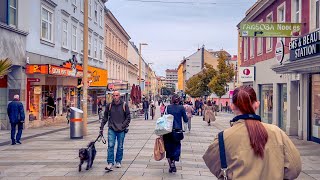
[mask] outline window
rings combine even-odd
[[[104,9],[100,8],[100,16],[99,23],[100,27],[102,27],[103,17],[103,10]]]
[[[102,60],[103,56],[103,44],[101,41],[99,44],[99,48],[100,54],[99,52],[100,58],[98,59]]]
[[[51,42],[53,42],[53,24],[54,26],[53,17],[53,12],[45,7],[43,6],[42,5],[41,22],[42,20],[41,27],[41,38],[44,40]]]
[[[89,35],[88,44],[88,56],[91,56],[91,35]]]
[[[86,0],[80,0],[80,8],[81,12],[84,12],[84,1]]]
[[[300,21],[300,0],[294,0],[294,12],[293,10],[294,14],[294,21],[297,23],[301,22]]]
[[[266,48],[267,52],[270,52],[272,49],[272,38],[270,37],[271,38],[266,38]],[[273,22],[273,14],[271,13],[267,16],[266,21],[267,22]]]
[[[98,5],[95,1],[94,6],[94,22],[97,23],[98,21],[98,6],[97,8]]]
[[[320,19],[319,15],[320,17],[320,10],[319,12],[320,5],[319,0],[316,0],[316,4],[315,11],[316,14],[315,15],[316,19],[315,17],[316,23],[316,29],[320,28],[319,27]]]
[[[244,37],[244,60],[247,60],[248,58],[248,37]]]
[[[88,11],[88,17],[91,18],[92,10],[92,0],[89,0]]]
[[[72,49],[73,51],[77,51],[77,40],[76,42],[77,36],[77,27],[76,26],[72,26]]]
[[[9,0],[9,7],[10,5],[9,12],[9,25],[16,27],[17,25],[17,0]]]
[[[122,54],[121,49],[121,42],[119,40],[119,47],[118,52],[121,56],[122,55],[121,52]]]
[[[62,47],[67,48],[68,40],[67,41],[68,33],[68,22],[65,20],[63,20],[62,23]]]
[[[97,58],[98,54],[97,56],[97,39],[94,39],[94,58]]]
[[[109,47],[110,49],[112,44],[111,39],[111,32],[109,32],[109,38],[108,36],[109,42],[108,48]]]
[[[263,52],[262,53],[263,40],[260,36],[258,39],[257,37],[257,55],[261,55]],[[261,23],[264,21],[261,21],[263,20],[259,21]]]
[[[76,5],[76,0],[72,0],[72,3],[75,7]]]
[[[263,122],[267,123],[272,124],[273,120],[273,85],[260,85],[259,89],[260,93],[260,98],[259,98],[261,103],[260,114]]]
[[[83,30],[81,30],[80,35],[80,45],[81,55],[83,52]]]
[[[252,37],[250,39],[250,58],[253,58],[254,57],[255,49],[255,39],[256,38]]]
[[[278,7],[277,12],[277,22],[284,23],[285,21],[285,17],[286,19],[285,14],[285,3],[284,3]],[[278,38],[278,40],[282,40],[285,44],[285,38]]]

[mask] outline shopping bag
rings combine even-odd
[[[174,119],[173,115],[167,114],[159,118],[158,119],[156,122],[155,133],[156,135],[161,136],[165,134],[171,133],[172,131],[173,123],[173,119]]]
[[[165,156],[165,150],[164,143],[162,137],[158,137],[157,139],[156,137],[154,148],[154,158],[157,162],[158,161],[162,160]]]

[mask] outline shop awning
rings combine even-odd
[[[307,73],[313,73],[320,72],[320,54],[319,56],[315,56],[294,61],[286,63],[282,65],[273,66],[271,69],[277,73],[279,74],[283,74],[302,73],[300,74]]]

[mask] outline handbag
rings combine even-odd
[[[159,118],[158,118],[156,122],[155,133],[156,135],[161,136],[172,132],[173,126],[173,122],[174,118],[173,115],[167,114],[167,109],[166,107],[165,113],[166,114]]]
[[[165,156],[165,151],[164,142],[162,137],[158,137],[157,139],[156,137],[154,148],[154,158],[157,162],[158,161],[162,160]]]

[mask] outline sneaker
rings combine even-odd
[[[121,168],[121,163],[117,162],[116,164],[116,168]]]
[[[114,170],[113,169],[113,165],[114,164],[110,163],[105,167],[105,170],[110,171]]]
[[[15,141],[14,143],[13,141],[11,145],[16,145]]]

